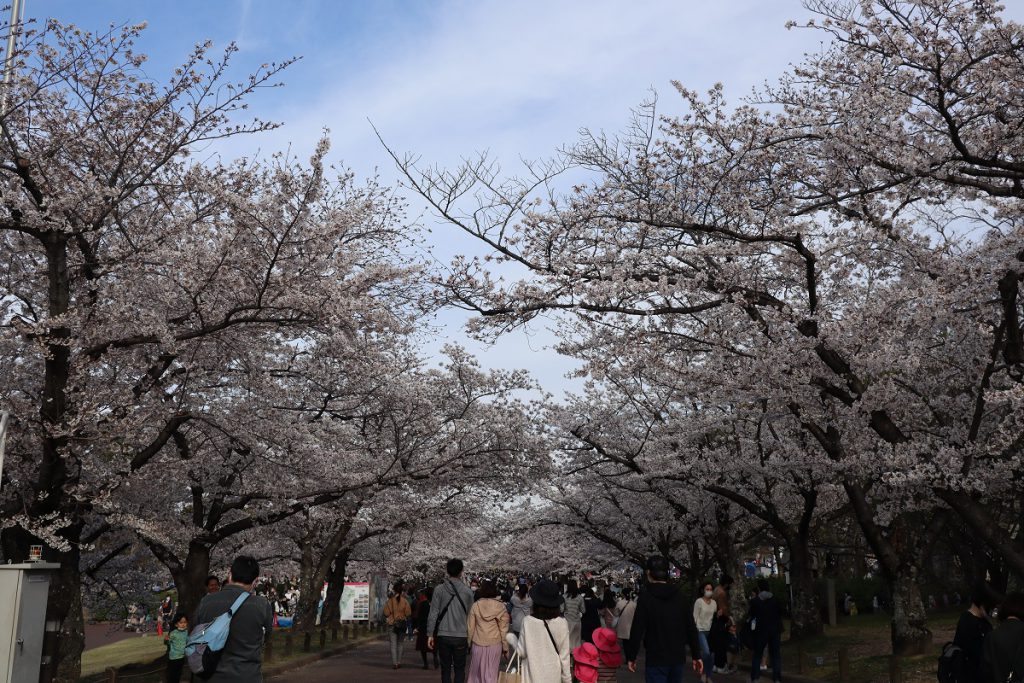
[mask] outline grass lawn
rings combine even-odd
[[[83,652],[82,661],[82,676],[86,677],[101,673],[110,667],[118,667],[136,663],[146,663],[157,659],[163,655],[166,649],[162,637],[151,635],[142,637],[131,638]]]
[[[121,641],[90,650],[83,653],[81,682],[86,683],[97,683],[108,680],[104,674],[107,668],[131,665],[144,665],[158,659],[166,652],[162,637],[148,636]],[[292,655],[285,657],[286,638],[290,631],[275,631],[272,637],[273,656],[270,662],[264,661],[264,671],[272,670],[276,667],[307,658],[321,651],[317,633],[312,639],[310,653],[302,651],[303,638],[301,634],[293,635]],[[163,668],[142,666],[140,672],[154,671],[149,675],[130,674],[132,683],[156,683],[164,680]],[[379,637],[377,633],[367,634],[361,629],[352,641],[361,642]],[[345,641],[340,631],[339,640],[333,643],[328,635],[325,646],[329,650],[351,641]]]
[[[854,683],[875,683],[888,682],[891,646],[889,616],[882,614],[863,614],[852,617],[843,617],[835,628],[827,626],[825,635],[797,643],[783,642],[783,673],[797,673],[801,652],[804,660],[803,675],[825,681],[839,681],[838,652],[843,647],[847,648],[850,665],[849,682]],[[937,661],[942,645],[951,639],[960,613],[959,608],[929,613],[929,627],[933,633],[933,646],[928,654],[900,659],[903,679],[906,683],[919,683],[935,681]]]
[[[285,656],[285,642],[288,631],[276,631],[272,638],[273,654],[270,663],[264,658],[264,670],[272,669],[289,664],[295,661],[305,659],[316,653],[321,652],[318,634],[313,634],[310,652],[302,652],[303,638],[301,634],[293,634],[293,650],[291,656]],[[339,630],[338,642],[332,642],[328,633],[325,645],[325,649],[329,650],[350,643],[360,643],[379,638],[381,634],[375,633],[367,634],[361,630],[356,637],[349,641],[344,640],[343,635]]]

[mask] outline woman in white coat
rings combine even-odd
[[[632,622],[636,607],[636,601],[633,597],[630,591],[627,589],[623,591],[616,608],[619,615],[618,623],[615,629],[623,651],[625,651],[626,643],[630,640]]]
[[[523,683],[572,683],[570,656],[571,650],[568,623],[560,616],[561,596],[558,586],[551,581],[542,580],[529,592],[533,602],[532,615],[524,617],[516,648],[522,664]]]

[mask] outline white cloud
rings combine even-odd
[[[555,0],[526,0],[517,2],[449,0],[438,4],[430,22],[412,31],[399,29],[383,35],[358,61],[363,70],[325,55],[315,55],[317,65],[332,64],[320,74],[322,87],[311,99],[308,92],[275,114],[287,125],[260,143],[263,149],[279,149],[291,142],[295,151],[310,150],[324,125],[331,128],[334,154],[362,175],[379,168],[386,181],[397,176],[367,121],[371,119],[394,149],[421,154],[425,162],[450,165],[480,150],[491,150],[509,169],[521,158],[539,158],[574,140],[579,127],[619,130],[629,121],[630,111],[655,88],[664,95],[661,106],[671,112],[677,105],[668,83],[674,78],[693,88],[705,88],[721,80],[735,100],[752,86],[778,76],[788,64],[815,47],[818,36],[804,31],[785,31],[785,20],[807,15],[798,0],[710,2],[670,0],[568,2]],[[452,312],[441,317],[444,330],[436,345],[459,340],[479,352],[485,364],[529,368],[555,393],[580,385],[560,378],[573,364],[554,355],[550,333],[534,328],[534,336],[512,335],[487,348],[467,341],[461,329],[462,316]],[[470,239],[440,227],[433,232],[438,255],[480,251]]]

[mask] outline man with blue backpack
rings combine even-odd
[[[250,556],[239,556],[232,563],[228,583],[218,592],[209,594],[201,600],[196,617],[196,624],[189,637],[186,654],[190,668],[198,679],[216,683],[258,683],[262,680],[261,663],[264,640],[273,632],[273,614],[269,601],[253,593],[254,585],[259,575],[259,563]]]

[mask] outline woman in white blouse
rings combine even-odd
[[[572,683],[570,656],[571,650],[568,623],[560,616],[561,596],[558,586],[551,581],[541,580],[529,593],[533,601],[532,614],[523,619],[516,650],[522,662],[523,683]]]
[[[709,635],[717,609],[716,603],[712,598],[714,586],[710,583],[705,583],[702,588],[702,595],[695,601],[693,609],[694,620],[697,626],[699,642],[701,649],[701,657],[705,667],[701,677],[702,683],[708,683],[708,674],[713,668],[713,656],[711,652],[709,641]]]

